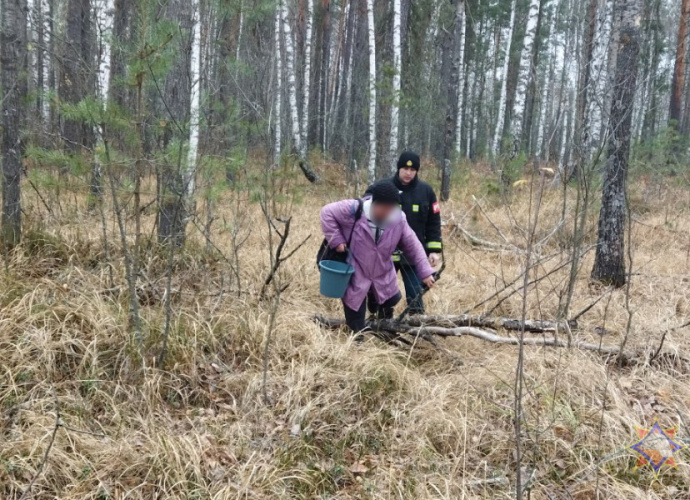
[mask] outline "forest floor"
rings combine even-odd
[[[143,251],[139,294],[143,324],[143,359],[128,326],[127,290],[115,220],[108,216],[109,252],[104,251],[101,219],[64,194],[60,208],[44,193],[45,204],[27,188],[25,243],[0,273],[0,411],[0,498],[17,499],[31,483],[32,499],[406,499],[515,498],[514,384],[519,349],[467,337],[439,340],[444,351],[421,340],[411,349],[391,346],[373,338],[357,345],[346,333],[322,329],[311,320],[314,314],[339,317],[339,303],[320,297],[314,258],[320,240],[319,207],[343,196],[344,186],[329,182],[317,188],[303,186],[301,199],[277,196],[276,215],[292,217],[289,252],[310,234],[312,238],[281,267],[278,285],[286,287],[276,304],[271,286],[264,301],[258,296],[270,265],[267,225],[259,205],[249,193],[222,193],[216,205],[212,242],[230,261],[206,246],[194,224],[185,254],[174,256],[169,350],[164,371],[154,367],[165,327],[166,252]],[[579,312],[603,294],[604,298],[580,318],[575,339],[617,347],[629,332],[626,350],[640,353],[636,363],[621,365],[597,352],[525,346],[522,430],[523,469],[531,499],[690,499],[690,457],[684,450],[676,454],[678,468],[664,467],[657,479],[649,466],[636,469],[636,454],[627,448],[638,440],[635,426],[650,427],[656,418],[665,429],[678,425],[678,440],[690,434],[690,366],[672,355],[688,351],[690,331],[674,328],[687,322],[690,309],[690,191],[637,180],[632,189],[632,286],[611,292],[589,281],[594,251],[585,254],[569,310]],[[464,180],[444,208],[447,269],[437,287],[427,295],[428,310],[435,314],[459,314],[474,307],[522,274],[525,264],[525,236],[537,204],[529,201],[539,182],[518,185],[509,201],[487,194],[478,175]],[[541,276],[567,261],[572,238],[572,204],[561,228],[562,191],[547,188],[539,212],[532,278]],[[569,271],[567,266],[531,287],[527,297],[527,318],[555,319]],[[498,298],[473,309],[472,313],[521,318],[522,294],[517,292],[493,310]],[[589,212],[585,248],[595,243],[597,211]],[[498,246],[470,244],[457,227]],[[664,356],[646,363],[665,333]],[[153,229],[154,213],[144,214],[146,235]],[[234,258],[233,233],[243,244]],[[274,329],[269,318],[277,303]]]

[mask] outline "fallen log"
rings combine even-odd
[[[447,315],[439,316],[416,316],[405,319],[405,323],[411,326],[420,327],[475,327],[495,329],[501,329],[513,331],[522,331],[523,322],[518,319],[463,314],[458,316]],[[532,333],[547,333],[564,332],[577,329],[577,322],[573,321],[560,321],[526,320],[524,323],[524,331]]]
[[[404,333],[416,335],[433,335],[443,337],[456,337],[469,336],[493,343],[511,345],[519,345],[521,340],[517,337],[505,337],[489,331],[474,327],[457,327],[453,328],[433,327],[401,327],[399,333]],[[604,354],[620,354],[620,348],[616,347],[583,342],[573,341],[569,347],[567,340],[563,341],[556,338],[536,337],[527,337],[522,340],[523,345],[527,345],[564,348],[570,347],[580,349],[593,351]]]
[[[458,316],[446,315],[410,316],[399,322],[386,322],[386,324],[398,324],[404,327],[443,327],[447,328],[462,327],[472,327],[487,328],[495,330],[502,329],[512,331],[522,331],[522,321],[518,319],[463,314]],[[571,331],[577,329],[577,322],[563,322],[536,320],[525,320],[525,331],[532,333],[551,333]],[[337,328],[345,325],[344,320],[328,318],[317,316],[314,321],[328,327]]]
[[[498,335],[497,333],[473,326],[457,326],[453,327],[431,326],[416,326],[406,322],[399,322],[388,320],[381,321],[368,321],[367,326],[374,332],[384,332],[408,335],[419,338],[426,339],[436,336],[444,338],[469,336],[492,343],[506,345],[521,345],[520,337],[510,337]],[[621,351],[619,347],[576,341],[561,340],[555,337],[526,337],[522,339],[522,345],[565,348],[572,348],[593,351],[601,354],[614,355],[620,355]],[[343,320],[314,316],[314,322],[328,328],[339,328],[345,325]]]

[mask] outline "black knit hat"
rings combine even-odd
[[[396,185],[390,180],[380,180],[373,184],[369,191],[371,193],[373,202],[397,205],[401,203],[400,193]]]
[[[420,157],[415,153],[411,151],[405,151],[399,157],[397,165],[397,169],[399,170],[406,167],[410,167],[419,172],[420,166]]]

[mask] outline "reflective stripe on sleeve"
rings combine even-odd
[[[442,242],[434,241],[432,241],[427,243],[427,248],[431,250],[441,250],[442,248]]]
[[[392,261],[395,262],[399,262],[401,261],[401,257],[400,254],[396,254],[392,255]]]

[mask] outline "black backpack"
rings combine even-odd
[[[329,242],[324,238],[317,254],[316,262],[318,268],[321,261],[326,260],[341,262],[345,263],[348,257],[352,238],[356,224],[360,219],[363,213],[363,201],[359,198],[357,207],[354,213],[354,223],[347,242],[347,251],[341,253],[330,247]]]

